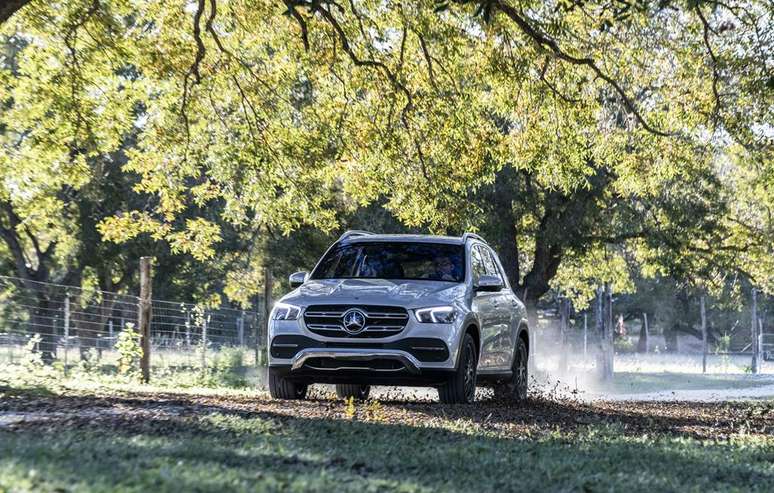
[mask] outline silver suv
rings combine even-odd
[[[283,399],[303,399],[311,383],[333,383],[340,398],[367,399],[371,385],[435,386],[443,403],[469,403],[474,400],[476,384],[492,386],[499,397],[521,400],[526,398],[528,379],[527,371],[530,339],[524,305],[513,293],[497,256],[480,236],[466,232],[462,237],[414,235],[378,235],[362,231],[349,231],[328,249],[311,273],[297,272],[289,277],[294,290],[279,300],[271,311],[269,329],[269,386],[272,397]]]

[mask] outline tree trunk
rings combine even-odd
[[[643,313],[642,321],[637,348],[637,353],[647,353],[648,349],[648,339],[649,337],[647,319],[647,314]]]
[[[665,351],[669,353],[674,353],[678,351],[678,332],[679,328],[676,326],[664,330],[665,347]]]

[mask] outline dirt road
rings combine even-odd
[[[261,393],[251,396],[234,396],[224,397],[167,393],[129,393],[118,395],[43,395],[6,389],[0,403],[0,429],[112,428],[119,427],[125,431],[136,426],[146,431],[150,425],[160,430],[173,429],[203,416],[216,413],[248,417],[270,416],[274,419],[302,419],[356,420],[424,427],[447,426],[450,421],[459,420],[481,430],[501,436],[531,436],[555,432],[572,433],[582,427],[602,424],[618,427],[623,434],[661,433],[705,439],[721,439],[739,433],[774,436],[774,403],[708,402],[703,403],[672,401],[608,401],[586,402],[569,399],[554,399],[549,396],[535,396],[522,404],[512,404],[486,399],[474,405],[445,406],[435,402],[407,399],[401,395],[382,395],[378,404],[358,403],[348,409],[346,404],[325,394],[308,401],[276,401]]]

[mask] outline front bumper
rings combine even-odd
[[[341,338],[323,337],[308,330],[301,319],[297,321],[271,321],[269,333],[269,364],[271,371],[292,380],[308,383],[356,383],[381,385],[436,386],[446,381],[455,370],[460,332],[458,325],[430,324],[421,324],[411,320],[400,334],[383,338]]]
[[[449,368],[442,367],[450,358],[448,347],[443,340],[428,338],[406,338],[390,342],[338,341],[322,341],[299,335],[281,335],[273,338],[269,349],[271,370],[293,380],[309,383],[348,383],[431,386],[443,383],[454,370],[453,366]]]
[[[308,384],[316,383],[329,384],[354,384],[400,386],[423,386],[434,387],[444,384],[453,374],[455,370],[441,369],[423,369],[419,368],[413,371],[406,367],[392,371],[381,371],[370,368],[362,368],[351,364],[356,361],[350,359],[345,366],[341,366],[342,360],[337,361],[337,367],[322,369],[306,365],[294,370],[291,365],[270,365],[270,371],[282,377],[292,381]]]

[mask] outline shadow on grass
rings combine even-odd
[[[470,405],[444,405],[434,402],[390,400],[380,400],[378,413],[369,415],[368,404],[360,403],[356,406],[358,418],[367,417],[372,421],[387,421],[391,423],[438,427],[453,421],[467,423],[482,432],[520,436],[557,431],[572,433],[590,426],[616,427],[619,434],[633,436],[652,433],[688,438],[707,439],[722,439],[741,433],[774,436],[774,402],[747,403],[743,402],[606,402],[588,403],[574,400],[558,399],[543,396],[516,403],[485,399]],[[171,413],[175,416],[198,416],[214,413],[235,415],[244,418],[260,416],[265,412],[277,411],[277,418],[308,417],[342,419],[345,415],[343,402],[337,400],[323,399],[300,401],[275,401],[260,397],[236,396],[220,397],[215,395],[203,396],[161,392],[118,395],[55,395],[45,389],[10,389],[7,395],[15,398],[0,402],[0,411],[33,412],[72,412],[71,419],[77,420],[84,410],[115,408],[125,413]]]
[[[444,428],[292,416],[284,412],[246,409],[226,403],[194,404],[183,395],[150,403],[148,399],[125,397],[65,397],[48,403],[73,411],[14,431],[0,431],[0,489],[53,489],[189,491],[230,490],[304,491],[427,490],[460,491],[596,491],[601,490],[662,491],[678,490],[725,491],[734,489],[767,491],[774,480],[774,448],[771,441],[759,438],[719,443],[699,442],[669,435],[632,436],[624,433],[620,422],[586,425],[577,423],[580,411],[568,405],[562,420],[550,420],[560,403],[532,402],[501,417],[508,420],[520,415],[543,431],[537,436],[496,436],[463,421],[478,422],[500,405],[490,401],[478,406],[449,406],[397,403],[386,404],[383,411],[406,410],[444,420]],[[124,410],[117,414],[107,413],[108,408]],[[302,403],[311,408],[325,403]],[[523,414],[532,407],[535,416]]]
[[[50,387],[44,384],[27,385],[23,388],[21,388],[10,386],[0,382],[0,398],[8,398],[17,397],[21,398],[38,397],[56,397],[57,395]]]

